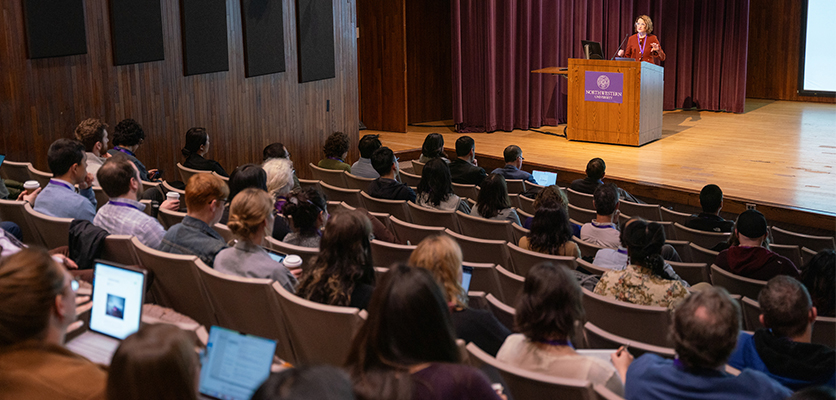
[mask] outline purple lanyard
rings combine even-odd
[[[48,182],[50,183],[64,187],[74,192],[76,191],[74,186],[71,185],[67,183],[60,181],[52,179]]]
[[[562,340],[538,340],[539,343],[547,344],[549,345],[556,346],[560,345],[561,346],[568,346],[574,349],[574,347],[570,340],[566,339]]]
[[[620,248],[616,250],[618,251],[616,252],[627,255],[628,253],[629,252],[625,249],[622,249]]]
[[[339,161],[344,163],[344,162],[341,158],[335,157],[327,157],[328,159],[335,160]]]
[[[644,38],[645,40],[643,45],[642,42],[641,37],[637,37],[639,44],[639,48],[641,56],[643,56],[644,50],[646,46],[647,42],[647,35],[645,35]]]
[[[129,155],[135,157],[135,154],[131,152],[131,151],[118,146],[115,146],[114,149],[116,149],[116,150]]]
[[[134,205],[129,203],[125,203],[111,200],[110,199],[109,203],[115,206],[124,207],[134,208],[135,209],[141,211],[140,208]]]

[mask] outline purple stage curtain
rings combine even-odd
[[[547,67],[567,67],[569,58],[582,58],[581,39],[601,42],[606,57],[611,57],[626,34],[634,34],[633,22],[638,15],[647,14],[653,20],[654,30],[666,54],[664,109],[689,108],[737,112],[744,112],[748,44],[749,0],[728,0],[723,2],[686,0],[452,0],[454,121],[459,132],[478,132],[534,128],[566,122],[567,82],[562,77],[533,73],[529,71]]]

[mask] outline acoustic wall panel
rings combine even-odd
[[[300,83],[331,78],[335,78],[335,48],[333,8],[332,0],[297,0],[297,22],[299,77]]]
[[[226,13],[226,0],[181,0],[182,39],[184,58],[184,75],[191,75],[209,73],[229,70]]]
[[[284,43],[283,10],[281,1],[261,0],[241,0],[246,77],[283,72],[286,70],[285,60]]]
[[[83,0],[24,0],[24,9],[29,59],[54,57],[83,54],[87,53],[86,33]]]
[[[121,65],[164,60],[164,44],[160,0],[111,0],[110,4],[113,56],[114,65]]]

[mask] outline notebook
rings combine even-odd
[[[144,270],[136,269],[108,262],[97,260],[94,267],[94,273],[92,295],[92,307],[90,311],[89,330],[67,344],[67,348],[74,352],[87,358],[92,362],[109,365],[112,357],[121,341],[139,329],[145,290],[146,274]]]
[[[200,374],[199,390],[202,395],[211,398],[229,400],[248,400],[269,375],[276,347],[275,341],[216,326],[211,326],[207,347],[201,359],[202,367]]]
[[[557,177],[557,173],[545,171],[535,170],[532,173],[532,174],[538,185],[545,186],[550,186],[555,184]]]

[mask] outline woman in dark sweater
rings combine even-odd
[[[209,136],[205,129],[200,127],[195,127],[188,130],[186,134],[186,146],[180,151],[186,159],[182,165],[188,168],[205,171],[213,171],[224,177],[228,177],[228,175],[220,164],[214,160],[209,160],[203,157],[208,153],[210,145]]]

